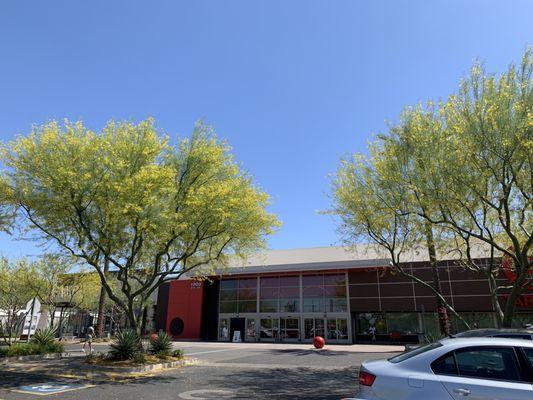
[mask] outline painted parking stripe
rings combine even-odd
[[[211,353],[221,352],[228,351],[233,351],[237,349],[230,348],[232,349],[227,349],[213,350],[201,352],[191,353],[186,353],[186,355],[195,355]]]
[[[30,385],[21,386],[11,391],[27,394],[39,395],[43,396],[62,393],[70,391],[88,388],[94,385],[73,384],[71,383],[66,384],[54,382],[48,382],[46,383],[42,383]]]

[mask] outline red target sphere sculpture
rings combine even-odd
[[[324,347],[325,343],[325,339],[324,338],[320,336],[315,336],[313,340],[313,344],[316,349],[320,349]]]

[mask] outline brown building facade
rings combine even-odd
[[[434,293],[426,287],[390,269],[388,260],[376,252],[355,254],[347,252],[340,247],[270,252],[266,256],[223,270],[200,288],[194,279],[188,284],[198,303],[193,306],[202,310],[201,324],[196,320],[195,324],[200,327],[201,336],[204,340],[311,342],[314,336],[324,336],[329,343],[395,342],[399,343],[418,342],[428,336],[438,336],[437,304]],[[473,327],[495,327],[495,318],[488,279],[483,275],[466,270],[453,259],[439,262],[438,268],[442,294],[451,306]],[[157,306],[158,320],[163,321],[160,328],[169,330],[171,326],[181,326],[181,332],[168,331],[176,338],[185,338],[190,310],[177,307],[167,289],[163,288],[160,292],[164,294]],[[515,326],[520,327],[533,321],[533,290],[519,299]],[[431,284],[432,270],[427,260],[414,260],[404,265],[406,271]],[[452,331],[460,331],[466,329],[456,317],[450,316]],[[502,273],[499,279],[500,284],[507,284],[509,277]],[[500,300],[503,305],[506,301],[503,295]],[[180,296],[187,296],[181,288]],[[479,262],[488,262],[480,257]],[[198,296],[198,290],[202,290],[202,295]]]

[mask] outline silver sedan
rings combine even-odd
[[[361,367],[359,375],[360,391],[357,395],[357,399],[372,400],[501,400],[533,400],[533,342],[527,340],[500,338],[452,338],[439,341],[396,356],[390,359],[364,362]]]

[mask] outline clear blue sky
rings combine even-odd
[[[272,196],[272,210],[279,215],[284,227],[268,241],[274,249],[338,244],[334,221],[316,212],[328,208],[329,177],[342,155],[364,150],[373,132],[383,131],[386,120],[394,121],[403,107],[425,99],[444,97],[454,89],[477,57],[492,71],[503,71],[511,61],[518,61],[525,47],[533,42],[533,1],[470,1],[392,1],[341,1],[273,1],[198,1],[13,1],[0,2],[0,136],[4,141],[29,130],[30,125],[54,119],[81,119],[97,130],[110,118],[140,120],[152,115],[162,129],[173,135],[189,135],[195,120],[204,117],[233,147],[236,157],[253,176],[258,184]],[[32,243],[11,240],[3,234],[0,238],[0,252],[13,256],[39,254]]]

